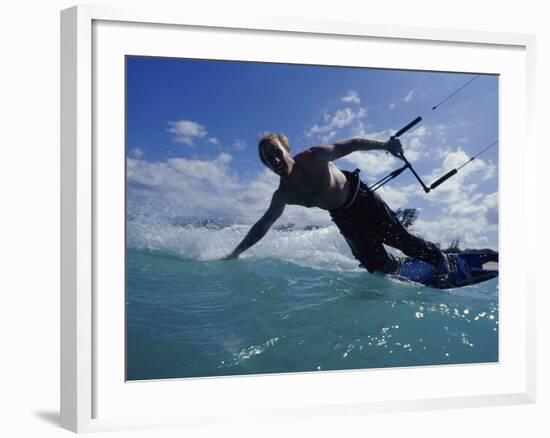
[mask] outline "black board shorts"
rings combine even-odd
[[[355,258],[359,261],[361,266],[371,272],[393,273],[397,268],[398,264],[396,259],[385,250],[384,244],[397,248],[407,255],[437,266],[441,261],[443,254],[436,245],[410,233],[400,222],[396,215],[376,192],[371,191],[359,176],[359,168],[353,172],[342,171],[350,183],[347,198],[341,207],[329,211],[332,220],[336,225],[346,240]]]

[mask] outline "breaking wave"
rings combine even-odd
[[[219,259],[227,255],[240,243],[251,227],[246,224],[225,224],[206,219],[187,221],[138,214],[129,217],[127,224],[127,244],[129,248],[159,252],[185,259],[206,261]],[[290,224],[272,228],[261,241],[241,255],[241,258],[275,258],[301,266],[317,269],[340,271],[355,271],[360,269],[344,239],[334,225],[323,227],[306,227],[298,229]]]

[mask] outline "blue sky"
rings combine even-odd
[[[164,202],[166,214],[208,217],[252,224],[267,208],[272,191],[277,187],[277,178],[262,165],[257,156],[257,138],[266,131],[286,133],[294,154],[313,145],[359,136],[384,139],[420,114],[424,121],[401,138],[406,155],[428,184],[498,139],[498,76],[480,76],[436,111],[430,109],[476,75],[467,74],[219,61],[129,57],[127,61],[127,150],[129,198],[134,205]],[[392,208],[415,207],[421,209],[415,231],[444,245],[457,237],[468,247],[496,247],[498,210],[498,147],[494,147],[430,194],[426,195],[408,172],[379,191]],[[373,182],[401,164],[382,152],[357,152],[335,162],[339,167],[347,169],[361,168],[364,181]],[[279,223],[328,223],[328,214],[317,209],[291,207],[286,210]]]

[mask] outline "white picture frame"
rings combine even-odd
[[[536,250],[535,215],[518,206],[518,202],[536,205],[535,174],[534,152],[534,36],[526,35],[388,26],[359,23],[318,22],[295,18],[245,17],[228,21],[223,17],[197,15],[190,11],[134,10],[80,5],[61,12],[61,427],[77,432],[212,423],[234,420],[312,417],[316,415],[335,415],[528,403],[535,401],[535,274],[519,254]],[[124,259],[120,259],[120,209],[112,222],[98,206],[118,206],[123,188],[120,149],[120,117],[124,118],[120,55],[126,52],[129,39],[141,54],[178,55],[180,49],[162,42],[168,33],[182,31],[181,39],[198,32],[191,55],[230,58],[301,60],[287,47],[283,56],[272,46],[268,54],[258,49],[255,39],[310,41],[312,62],[320,62],[316,56],[332,57],[335,64],[347,65],[337,52],[316,55],[315,39],[324,38],[338,46],[371,44],[375,54],[377,44],[402,55],[400,59],[379,53],[375,67],[443,69],[461,71],[477,64],[476,70],[502,75],[500,185],[501,313],[501,361],[493,366],[454,366],[231,378],[189,379],[182,381],[127,383],[120,379],[124,351],[117,350],[124,335],[124,302],[109,302],[119,296]],[[209,46],[208,39],[215,39],[225,32],[243,42],[243,47],[220,47],[217,40]],[[398,384],[411,379],[433,381],[433,388],[422,390]],[[418,49],[440,55],[420,60],[410,54]],[[108,109],[102,102],[101,89],[113,96]],[[478,384],[476,391],[459,381],[466,376]],[[102,183],[108,176],[115,188],[108,194]],[[114,298],[102,295],[105,285],[112,285]],[[107,79],[103,68],[112,58],[118,67],[107,69]],[[290,401],[284,392],[290,389],[300,389]],[[446,380],[456,383],[444,389],[437,383]],[[507,179],[515,162],[514,183]],[[522,153],[511,147],[521,141]],[[523,225],[521,238],[513,230]],[[227,396],[238,392],[243,394],[240,399]],[[105,250],[114,258],[107,263]],[[244,41],[252,41],[246,50]]]

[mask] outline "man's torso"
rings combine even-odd
[[[349,184],[345,176],[332,162],[319,159],[314,148],[308,150],[298,154],[294,157],[295,165],[299,167],[299,173],[300,177],[298,182],[293,183],[281,181],[279,189],[284,195],[287,204],[296,205],[301,205],[307,207],[316,207],[327,210],[331,210],[340,207],[345,201],[347,196]]]

